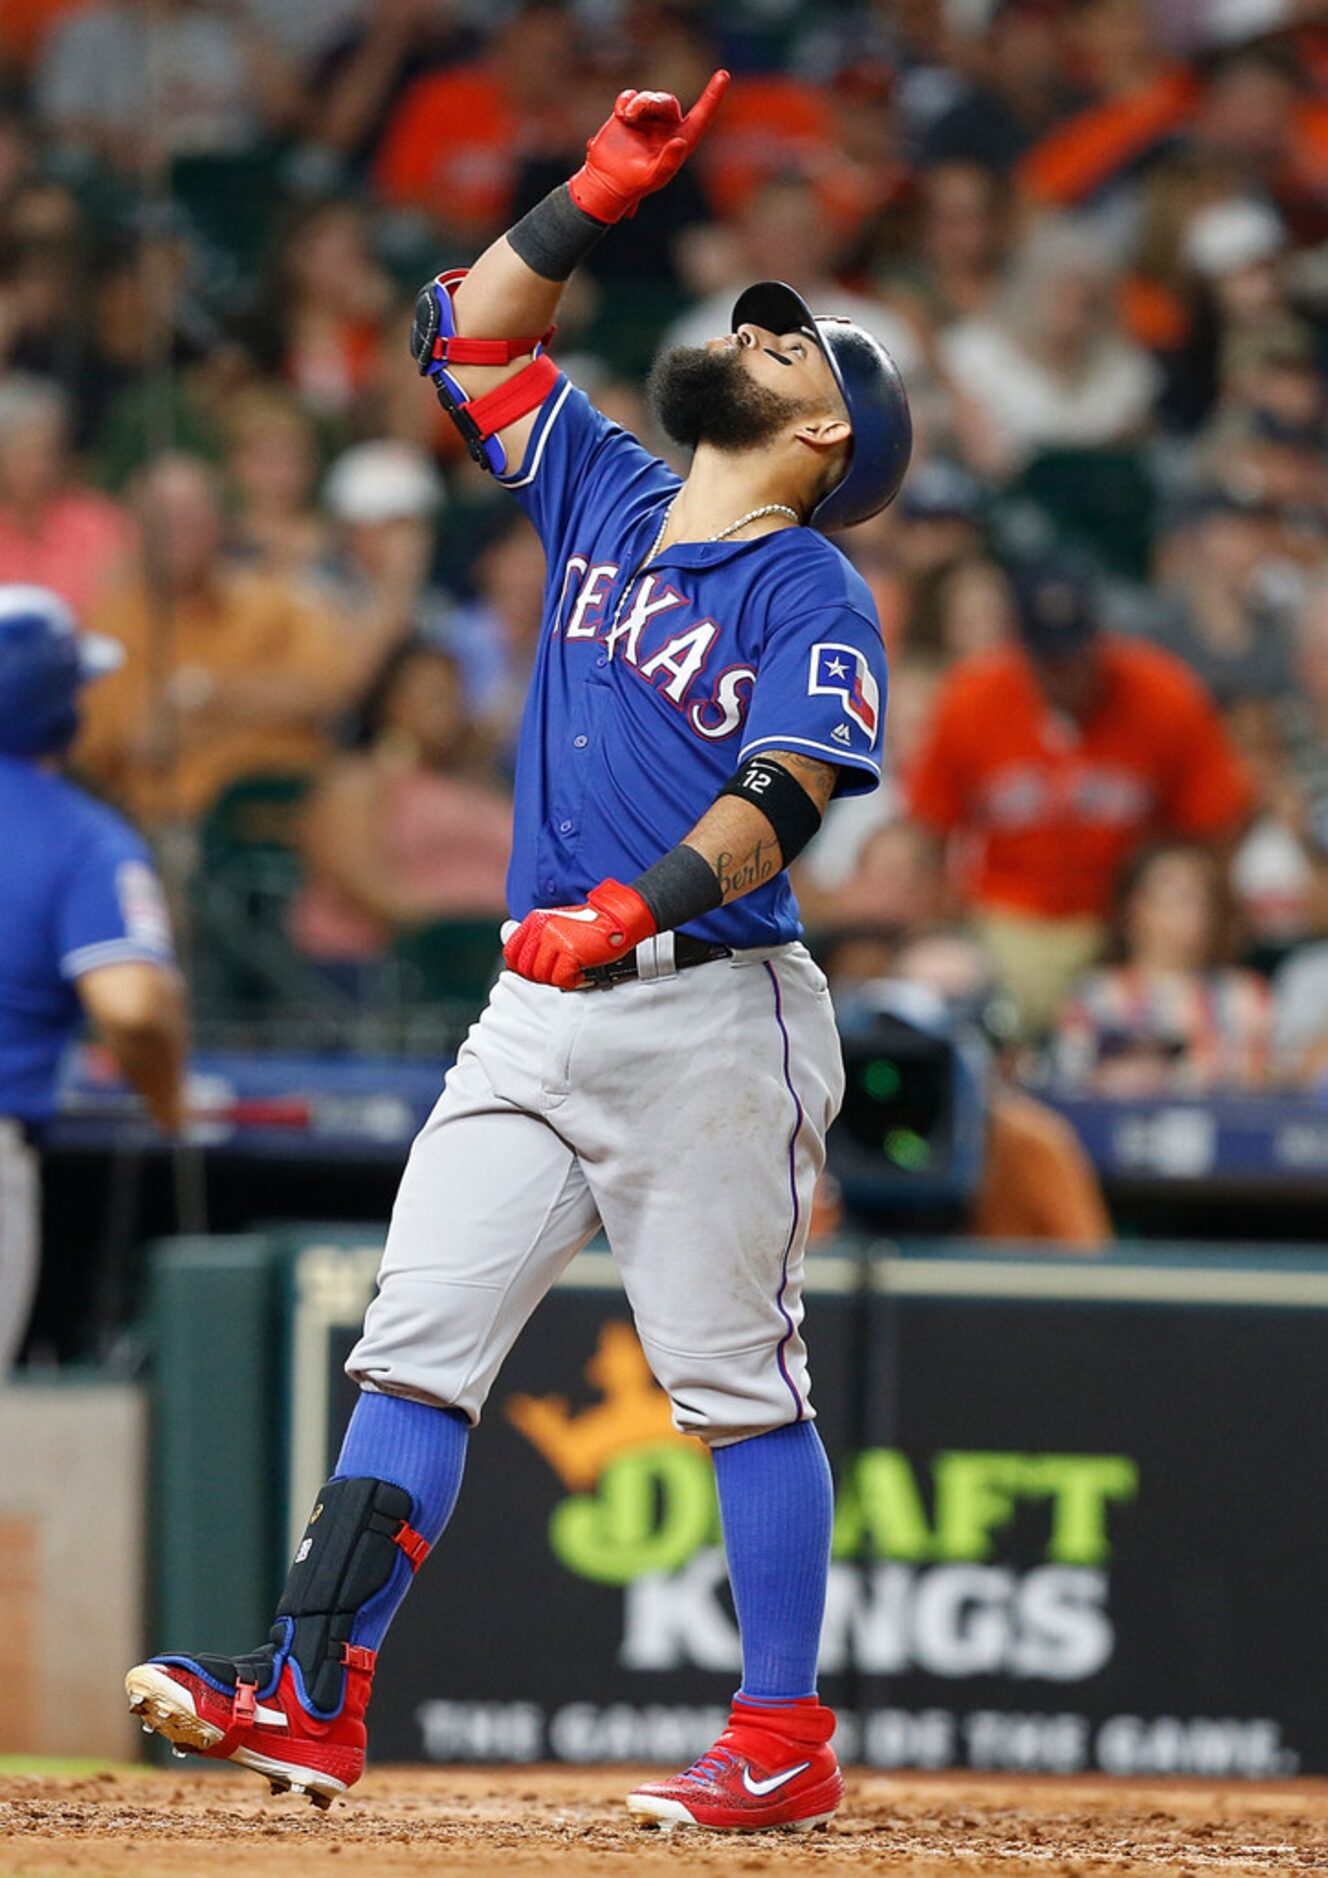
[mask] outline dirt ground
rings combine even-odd
[[[500,1872],[513,1878],[642,1878],[778,1871],[780,1878],[832,1878],[832,1874],[879,1873],[906,1878],[1247,1878],[1328,1871],[1328,1782],[1288,1782],[1270,1786],[1118,1783],[1083,1780],[852,1776],[847,1806],[830,1828],[810,1836],[656,1833],[628,1824],[620,1800],[633,1778],[619,1769],[377,1770],[326,1815],[293,1796],[270,1800],[258,1778],[221,1767],[162,1772],[125,1770],[77,1776],[13,1775],[0,1778],[0,1878],[119,1878],[120,1874],[197,1878],[243,1873],[248,1878],[348,1878],[371,1873],[391,1878],[473,1878]]]

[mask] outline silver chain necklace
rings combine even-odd
[[[659,552],[672,514],[673,504],[669,504],[651,547],[624,588],[614,612],[608,637],[608,654],[611,661],[615,648],[618,623],[626,603],[642,574]],[[796,524],[801,524],[801,517],[788,505],[771,503],[755,508],[706,538],[708,544],[726,539],[751,522],[772,514],[786,515]]]

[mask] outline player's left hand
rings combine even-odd
[[[612,962],[656,932],[655,920],[643,898],[631,888],[609,878],[591,891],[582,905],[533,910],[519,924],[504,945],[504,958],[509,968],[527,979],[569,991],[581,987],[586,969]]]

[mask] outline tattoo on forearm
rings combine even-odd
[[[823,813],[833,795],[838,772],[833,765],[785,750],[773,750],[768,755],[791,772],[804,787]]]
[[[778,844],[759,838],[754,847],[747,854],[737,855],[725,851],[719,854],[713,864],[720,887],[726,901],[751,891],[778,873],[782,864]]]

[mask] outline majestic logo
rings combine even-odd
[[[880,690],[864,654],[849,646],[825,641],[812,647],[808,694],[838,696],[851,719],[874,741],[879,722]]]

